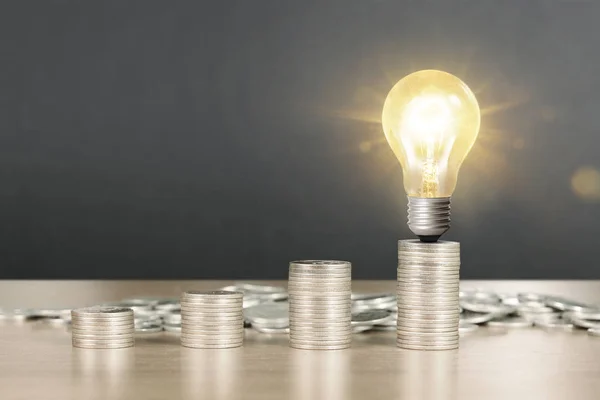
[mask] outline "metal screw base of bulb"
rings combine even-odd
[[[450,227],[450,217],[451,209],[450,205],[451,197],[439,198],[421,198],[408,196],[408,225],[412,232],[419,237],[422,242],[436,242],[442,234],[444,234]]]

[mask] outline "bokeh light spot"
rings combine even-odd
[[[575,171],[571,179],[571,186],[575,195],[584,200],[589,201],[600,201],[600,171],[594,167],[588,166],[584,166]]]

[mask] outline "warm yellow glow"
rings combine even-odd
[[[409,75],[398,82],[390,91],[385,101],[382,117],[383,129],[388,142],[403,168],[404,184],[407,195],[415,197],[450,197],[454,191],[460,166],[473,145],[478,134],[480,123],[480,111],[478,103],[474,95],[467,85],[458,78],[445,72],[434,70],[422,70]]]
[[[577,169],[571,179],[571,185],[574,193],[583,200],[590,201],[600,201],[600,171],[593,167],[588,166]]]

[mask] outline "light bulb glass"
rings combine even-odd
[[[436,70],[422,70],[406,76],[393,87],[385,100],[382,117],[382,124],[387,140],[403,169],[404,185],[407,194],[412,197],[429,198],[450,197],[455,189],[460,166],[475,142],[480,126],[480,111],[478,103],[473,93],[465,83],[455,76],[445,72]]]

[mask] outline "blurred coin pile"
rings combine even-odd
[[[459,334],[464,335],[486,326],[492,329],[535,327],[539,329],[568,331],[575,330],[587,330],[590,335],[598,336],[600,332],[600,305],[584,304],[573,299],[542,293],[503,293],[481,289],[464,289],[459,292],[460,317],[459,322]],[[288,295],[286,287],[240,282],[220,289],[231,291],[239,291],[243,293],[243,311],[245,327],[267,334],[289,334],[289,320]],[[135,334],[166,332],[181,333],[181,306],[178,298],[158,297],[136,297],[102,305],[129,308],[133,309]],[[395,293],[351,293],[352,333],[374,331],[396,331],[397,307]],[[4,309],[0,308],[0,321],[36,321],[40,323],[71,328],[71,308]]]

